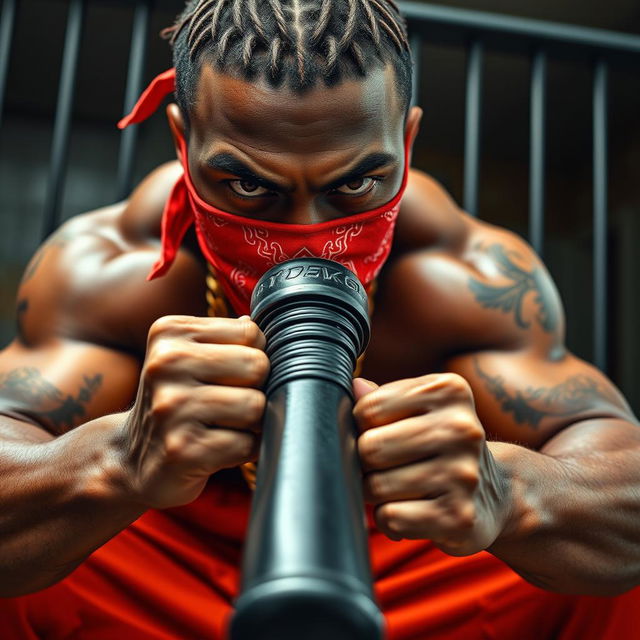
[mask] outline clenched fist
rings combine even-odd
[[[247,316],[238,319],[167,316],[155,321],[149,332],[147,351],[135,404],[129,414],[125,429],[126,464],[134,494],[146,507],[161,508],[185,504],[198,497],[211,473],[255,459],[265,399],[260,389],[269,372],[269,361],[263,350],[266,341],[258,327]]]
[[[359,429],[358,449],[363,469],[365,499],[376,506],[375,517],[378,528],[391,538],[430,539],[442,550],[452,555],[468,555],[489,547],[501,532],[506,518],[505,482],[492,455],[486,445],[484,430],[475,412],[471,389],[463,378],[454,374],[435,374],[393,382],[379,387],[362,379],[355,379],[354,386],[357,401],[354,412]]]

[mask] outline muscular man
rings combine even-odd
[[[410,108],[410,58],[403,21],[388,0],[272,0],[257,2],[203,0],[189,5],[173,30],[178,105],[167,108],[179,160],[152,172],[127,201],[70,220],[47,241],[28,267],[18,295],[18,336],[0,357],[0,585],[2,638],[220,638],[237,589],[238,564],[251,493],[236,467],[257,457],[268,365],[262,334],[246,315],[246,295],[260,268],[345,227],[351,236],[331,255],[356,269],[373,297],[372,340],[354,387],[365,495],[372,512],[370,540],[377,594],[387,617],[390,638],[636,638],[632,623],[640,578],[640,429],[622,396],[602,374],[565,350],[562,307],[548,273],[526,243],[511,233],[469,218],[430,177],[408,167],[409,152],[420,123],[420,108]],[[380,271],[390,243],[404,177],[408,176],[389,257]],[[380,233],[371,254],[359,260],[355,254],[368,240]],[[253,246],[257,262],[243,262]],[[288,243],[269,243],[283,233]]]

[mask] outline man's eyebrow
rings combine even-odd
[[[208,158],[207,164],[210,168],[219,170],[233,174],[244,180],[250,181],[262,187],[272,191],[287,192],[291,189],[278,184],[257,174],[243,162],[230,153],[220,153]],[[328,191],[333,190],[351,181],[356,180],[372,170],[391,164],[397,164],[398,160],[395,154],[379,152],[370,154],[361,160],[353,167],[336,179],[319,187],[318,191]]]
[[[230,153],[219,153],[207,159],[207,164],[210,168],[219,170],[233,174],[240,178],[272,191],[289,191],[290,189],[277,184],[263,177],[258,175],[243,162]]]
[[[390,164],[397,164],[398,159],[394,154],[379,152],[375,152],[365,157],[343,175],[327,184],[322,185],[319,190],[324,191],[328,191],[333,190],[349,182],[356,180],[372,170],[377,169]]]

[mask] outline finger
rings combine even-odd
[[[389,537],[413,539],[430,539],[435,543],[452,549],[459,546],[468,536],[476,521],[476,513],[472,502],[468,500],[456,499],[448,495],[431,500],[410,500],[386,503],[377,507],[374,513],[374,518],[379,529]]]
[[[365,498],[369,503],[378,504],[388,502],[421,498],[431,500],[447,493],[456,492],[468,495],[472,494],[478,486],[480,477],[479,465],[474,455],[456,456],[445,456],[383,471],[376,471],[366,474],[363,480]]]
[[[260,437],[254,433],[216,428],[208,431],[205,437],[205,442],[210,452],[210,460],[217,458],[223,461],[215,461],[215,469],[224,468],[231,468],[257,459],[260,445]]]
[[[360,429],[364,430],[376,427],[416,415],[426,413],[456,403],[464,402],[473,407],[473,396],[469,386],[465,379],[455,374],[446,373],[444,374],[432,374],[416,378],[401,380],[386,384],[360,398],[354,407],[354,416]]]
[[[432,461],[423,461],[421,462],[382,471],[376,471],[366,474],[363,480],[363,485],[365,501],[372,504],[380,504],[393,501],[416,499],[432,499],[442,494],[447,489],[443,486],[442,475],[439,470],[439,465]]]
[[[264,335],[257,325],[247,315],[239,318],[214,318],[190,316],[165,316],[155,321],[149,330],[149,339],[151,340],[161,337],[182,337],[199,343],[232,344],[243,345],[263,350],[266,344]]]
[[[193,377],[200,382],[234,386],[262,387],[266,381],[270,371],[270,362],[265,352],[259,349],[245,346],[215,344],[217,345],[198,345],[203,351],[198,353],[192,372]]]
[[[270,368],[270,362],[264,351],[255,348],[237,345],[217,344],[205,344],[191,345],[185,342],[180,359],[180,369],[188,374],[190,378],[198,382],[203,383],[237,386],[261,387],[265,382],[268,376]]]
[[[377,384],[371,381],[361,377],[358,377],[353,379],[353,387],[354,397],[357,402],[360,398],[378,388]]]
[[[254,431],[260,431],[266,400],[264,394],[257,389],[209,385],[192,388],[176,385],[164,387],[155,394],[151,410],[157,419],[169,419],[173,424],[188,423],[197,423],[204,427],[221,427]]]
[[[390,424],[367,430],[358,437],[357,444],[361,465],[365,471],[388,469],[453,452],[476,452],[484,441],[485,433],[474,412],[455,406],[448,409],[412,417]]]
[[[170,433],[165,440],[165,456],[175,466],[182,468],[188,468],[190,475],[207,475],[213,473],[221,468],[233,467],[255,459],[258,451],[259,441],[256,435],[250,432],[220,428],[206,429],[183,428]]]

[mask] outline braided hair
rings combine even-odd
[[[272,86],[286,86],[300,94],[322,81],[327,86],[334,86],[344,79],[363,78],[374,68],[391,64],[395,70],[396,88],[406,113],[411,97],[411,57],[405,24],[394,0],[190,0],[173,26],[163,30],[163,36],[170,40],[176,69],[176,99],[186,119],[193,104],[201,66],[204,60],[220,71],[248,80],[263,78]]]

